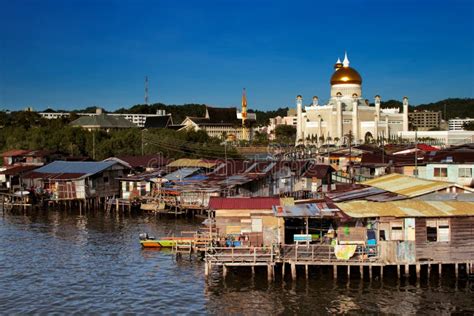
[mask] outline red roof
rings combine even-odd
[[[158,155],[146,155],[142,156],[122,156],[116,157],[119,159],[126,162],[127,163],[133,168],[158,168],[168,164],[169,163],[169,159],[162,157],[164,156]]]
[[[280,197],[261,197],[239,198],[211,197],[209,203],[210,209],[239,209],[262,210],[271,210],[273,206],[280,205]]]
[[[25,172],[27,172],[37,168],[41,166],[29,165],[18,165],[7,169],[1,172],[1,174],[8,175],[13,175],[13,176],[21,174]]]
[[[418,144],[417,147],[419,149],[426,152],[434,151],[438,151],[439,149],[435,147],[425,144]]]
[[[4,157],[9,157],[20,156],[28,154],[31,151],[29,150],[13,149],[2,153],[1,156]]]
[[[303,176],[308,178],[311,177],[315,177],[319,179],[326,177],[328,173],[334,172],[336,171],[331,165],[325,164],[311,164],[308,168],[304,173]]]

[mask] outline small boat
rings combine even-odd
[[[170,248],[176,245],[177,242],[192,242],[193,238],[191,237],[165,237],[158,239],[152,236],[150,236],[146,233],[139,234],[140,242],[143,248]]]

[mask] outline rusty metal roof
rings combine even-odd
[[[367,185],[391,192],[403,195],[409,197],[414,197],[437,191],[455,186],[455,184],[447,182],[427,180],[403,175],[395,173],[362,182],[363,185]]]
[[[359,201],[336,203],[337,207],[349,216],[355,218],[380,217],[442,217],[465,216],[474,216],[474,202],[454,201],[433,201],[411,200],[401,200],[399,201],[381,202]]]
[[[216,162],[211,162],[200,159],[192,159],[182,158],[184,159],[179,159],[174,161],[169,164],[168,163],[168,167],[175,167],[180,168],[184,167],[195,168],[205,168],[209,169],[214,167],[216,166]]]
[[[287,205],[273,206],[274,215],[277,217],[296,217],[300,218],[309,217],[309,218],[316,217],[333,217],[339,210],[333,207],[332,208],[324,202],[318,203],[308,203],[292,205]]]
[[[239,209],[262,210],[271,210],[274,205],[280,205],[280,197],[260,197],[238,198],[234,197],[230,198],[220,197],[210,197],[209,204],[209,208],[214,210],[219,209]]]

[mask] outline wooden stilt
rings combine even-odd
[[[457,280],[459,277],[459,267],[458,263],[455,263],[455,276]]]
[[[223,277],[225,278],[227,274],[227,268],[224,264],[223,266]]]
[[[401,268],[400,270],[400,265],[397,265],[397,278],[400,278],[401,276],[400,272]]]
[[[442,274],[442,269],[443,271],[442,265],[440,262],[439,267],[439,271],[438,269],[439,273],[439,277],[441,278]]]
[[[268,265],[267,268],[267,278],[270,282],[272,280],[273,276],[272,265]]]
[[[347,267],[347,276],[349,280],[350,278],[351,267],[349,264]]]
[[[282,277],[283,281],[285,277],[285,270],[286,266],[285,263],[282,263]]]
[[[418,280],[420,280],[421,270],[421,266],[420,264],[416,264],[416,276]]]
[[[337,279],[337,268],[338,266],[337,265],[333,265],[333,278],[336,279]]]
[[[361,265],[360,264],[359,269],[360,278],[363,279],[363,266]]]
[[[309,266],[307,265],[305,265],[305,273],[306,279],[308,279],[309,273]]]
[[[427,271],[427,277],[429,281],[431,275],[432,265],[430,264],[428,264]]]
[[[205,276],[208,276],[209,274],[209,265],[206,261],[205,266]]]
[[[409,277],[410,273],[409,270],[409,266],[410,265],[406,264],[404,270],[405,277]]]
[[[380,276],[381,280],[383,280],[384,274],[384,267],[382,264],[380,267]]]
[[[372,269],[372,265],[369,265],[368,269],[369,267],[369,279],[372,280],[372,273],[373,273]]]
[[[296,269],[296,265],[295,263],[291,263],[291,271],[292,279],[295,280],[296,280],[297,274]]]

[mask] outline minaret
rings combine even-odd
[[[408,107],[409,103],[408,102],[408,98],[405,96],[403,99],[403,131],[408,131]]]
[[[340,139],[342,139],[343,135],[343,125],[342,110],[342,106],[341,99],[342,95],[341,93],[337,93],[336,98],[337,99],[336,108],[337,115],[336,118],[337,122],[336,123],[337,127],[337,131],[336,136],[337,137]]]
[[[242,97],[242,113],[241,111],[242,117],[242,139],[244,140],[248,140],[248,136],[246,124],[247,114],[247,107],[246,92],[245,88],[243,88]]]
[[[345,52],[345,56],[343,61],[342,64],[343,62],[343,67],[349,67],[350,64],[349,60],[347,56],[347,52]]]
[[[302,112],[302,96],[300,95],[298,95],[296,99],[297,115],[297,128],[296,139],[296,143],[298,146],[300,139],[303,143],[304,141],[304,135],[302,123],[303,123]]]
[[[378,95],[376,95],[375,98],[375,113],[374,122],[375,126],[374,128],[375,138],[376,140],[379,136],[379,132],[378,127],[379,129],[380,111],[380,107],[381,97]]]
[[[354,136],[354,143],[357,144],[359,140],[360,139],[358,129],[359,131],[359,124],[358,107],[358,103],[357,94],[354,93],[352,96],[353,99],[352,104],[353,104],[352,109],[352,132]]]
[[[318,107],[318,97],[317,96],[313,96],[313,101],[312,106],[316,107],[317,105]]]

